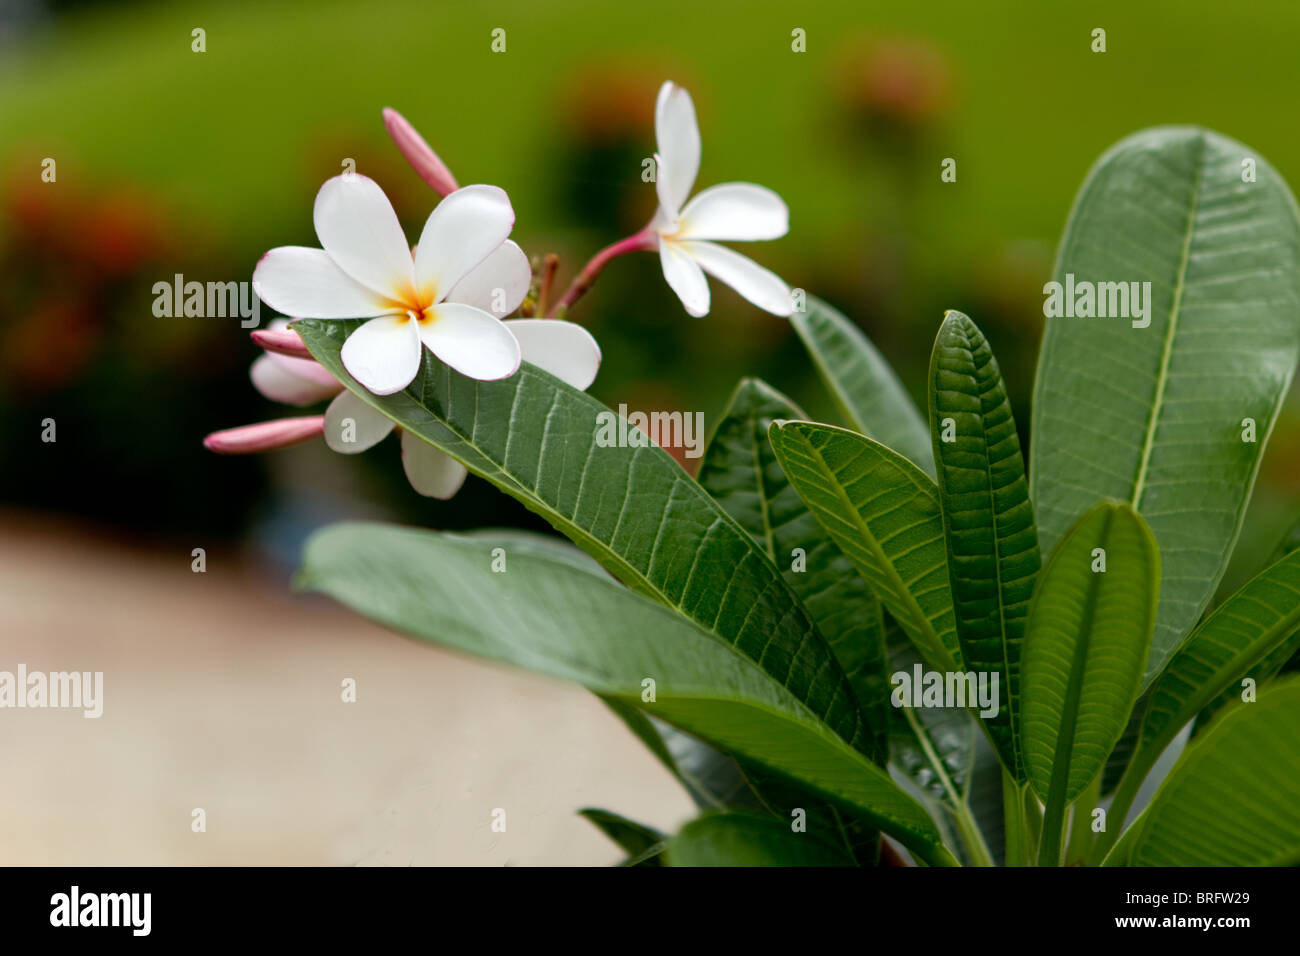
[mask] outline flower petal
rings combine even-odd
[[[208,450],[222,454],[244,454],[261,452],[291,446],[319,436],[322,432],[323,420],[321,416],[284,419],[244,426],[211,433],[203,441]]]
[[[454,496],[463,484],[468,473],[465,467],[455,459],[426,442],[410,431],[403,430],[401,438],[401,450],[404,470],[412,487],[422,495],[446,500]]]
[[[675,239],[730,240],[739,241],[776,239],[788,232],[788,207],[778,194],[764,187],[748,183],[727,183],[710,187],[695,195],[681,211]]]
[[[351,392],[345,390],[336,397],[327,408],[324,418],[324,435],[326,443],[332,450],[344,454],[354,454],[362,452],[376,445],[394,429],[394,423]]]
[[[467,275],[459,280],[443,301],[473,306],[502,318],[513,313],[521,304],[531,285],[532,275],[530,263],[520,247],[511,240],[506,240]],[[493,308],[498,303],[501,308]]]
[[[690,255],[677,243],[661,238],[659,249],[663,274],[669,285],[681,300],[688,313],[697,317],[708,314],[710,305],[710,294],[706,279],[700,267]]]
[[[462,374],[481,381],[502,379],[514,374],[520,363],[520,345],[503,322],[488,312],[463,304],[441,303],[433,308],[431,319],[419,323],[419,335],[424,344],[441,360]]]
[[[391,203],[376,182],[365,176],[355,173],[347,173],[327,180],[317,194],[314,209],[314,224],[322,246],[339,267],[357,281],[390,298],[406,302],[413,289],[413,265],[409,247]]]
[[[426,222],[415,253],[415,275],[421,300],[442,301],[459,281],[467,276],[508,238],[514,223],[514,212],[505,191],[493,186],[472,185],[449,194],[433,211]]]
[[[744,256],[725,247],[702,241],[685,241],[677,244],[711,275],[730,286],[753,304],[776,315],[789,316],[794,310],[789,287],[775,274]]]
[[[701,142],[693,103],[687,90],[670,82],[665,82],[658,93],[655,120],[657,151],[662,160],[656,179],[659,188],[659,180],[666,180],[659,192],[661,200],[667,199],[670,207],[665,210],[673,219],[689,195],[699,170],[701,151]]]
[[[303,406],[312,404],[335,394],[342,386],[317,363],[268,354],[264,354],[255,359],[250,368],[250,378],[255,388],[266,398],[287,404]],[[324,373],[328,381],[321,381],[316,378],[301,374],[288,363],[298,363],[309,368],[313,365]]]
[[[419,369],[421,358],[418,322],[406,315],[375,318],[355,330],[344,343],[341,352],[342,362],[349,373],[373,394],[386,395],[400,391],[412,381]]]
[[[263,256],[255,268],[252,281],[259,298],[276,311],[297,317],[327,319],[365,318],[392,313],[399,310],[400,306],[347,275],[323,249],[294,246],[273,248]]]
[[[601,353],[597,342],[586,329],[574,323],[556,319],[515,319],[504,323],[518,341],[523,360],[535,365],[556,376],[574,388],[585,390],[595,379],[601,360]]]

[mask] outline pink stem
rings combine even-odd
[[[658,235],[650,225],[640,232],[610,245],[596,253],[575,278],[550,312],[550,317],[555,317],[562,311],[568,309],[584,294],[589,290],[607,263],[618,256],[631,252],[655,250],[658,245]]]
[[[252,331],[250,335],[253,342],[267,351],[293,357],[312,359],[313,357],[297,332],[290,329],[265,329]]]
[[[221,454],[246,454],[262,452],[290,446],[322,436],[324,432],[324,415],[283,419],[229,429],[212,433],[204,439],[204,445],[208,450]]]

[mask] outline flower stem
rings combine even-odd
[[[545,258],[541,270],[541,280],[536,304],[534,310],[534,314],[540,317],[545,317],[560,257],[554,253],[548,253]]]
[[[645,229],[631,236],[607,246],[594,255],[572,282],[550,312],[550,317],[554,317],[567,310],[584,294],[589,290],[607,263],[618,256],[631,252],[654,250],[657,246],[657,234],[648,225]]]

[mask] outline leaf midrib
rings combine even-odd
[[[952,670],[955,666],[948,658],[947,651],[929,619],[925,614],[883,550],[878,544],[876,537],[855,506],[845,493],[843,485],[838,479],[835,472],[821,453],[806,436],[796,431],[800,440],[820,464],[826,473],[832,476],[832,491],[853,519],[853,525],[857,527],[869,550],[873,553],[897,592],[901,594],[920,622],[920,628],[930,642],[935,652],[944,655],[939,663]],[[913,483],[917,491],[924,491]]]
[[[1051,813],[1054,805],[1060,803],[1059,812],[1064,812],[1070,767],[1074,749],[1073,737],[1077,723],[1080,698],[1087,655],[1090,646],[1100,584],[1099,572],[1090,572],[1088,590],[1072,657],[1069,681],[1063,704],[1062,719],[1054,752],[1052,773],[1049,785],[1047,813]],[[1114,514],[1108,509],[1097,541],[1107,542]]]
[[[1145,431],[1138,469],[1130,501],[1135,509],[1140,511],[1141,500],[1145,491],[1150,459],[1154,449],[1155,435],[1163,409],[1174,343],[1181,314],[1182,298],[1186,283],[1186,275],[1190,257],[1190,251],[1205,173],[1206,138],[1202,134],[1197,137],[1198,151],[1196,162],[1197,173],[1191,197],[1174,293],[1162,348],[1161,365],[1158,374],[1155,393]]]

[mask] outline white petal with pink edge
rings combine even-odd
[[[449,194],[433,211],[426,222],[415,252],[415,271],[417,287],[422,301],[431,296],[433,301],[442,301],[454,287],[506,240],[514,224],[514,212],[505,191],[493,186],[471,185]]]
[[[659,244],[661,264],[665,279],[679,298],[690,315],[698,317],[708,314],[710,305],[710,294],[706,280],[699,264],[676,243],[662,238]]]
[[[585,328],[574,323],[556,319],[515,319],[504,323],[518,341],[523,360],[545,370],[577,389],[584,390],[594,381],[601,361],[601,353],[597,342]]]
[[[528,291],[532,280],[531,266],[520,246],[508,239],[455,285],[445,298],[446,302],[469,305],[491,313],[501,318],[511,314],[519,307]]]
[[[452,303],[442,303],[432,308],[432,319],[419,323],[419,335],[424,344],[442,361],[464,375],[482,381],[502,379],[514,374],[520,363],[520,345],[503,322],[489,313],[471,306]]]
[[[357,281],[384,295],[404,301],[413,289],[413,265],[409,247],[391,203],[377,183],[362,174],[348,173],[327,180],[317,194],[314,209],[314,221],[317,234],[325,250],[340,268]]]
[[[664,82],[657,97],[655,120],[657,153],[663,159],[655,181],[662,201],[667,200],[666,212],[674,219],[689,195],[699,170],[701,151],[701,141],[693,103],[687,90],[670,82]]]
[[[313,362],[268,354],[263,354],[254,360],[250,368],[250,378],[255,388],[265,397],[273,401],[300,406],[310,405],[336,394],[342,386],[320,366]],[[315,366],[326,374],[327,381],[323,381],[301,374],[285,365],[295,361],[305,366]]]
[[[465,467],[455,459],[421,439],[410,431],[402,431],[401,450],[404,470],[411,485],[421,495],[445,500],[453,497],[463,484],[468,473]]]
[[[357,381],[374,394],[387,395],[400,391],[412,381],[419,369],[421,358],[419,323],[407,315],[373,318],[351,333],[342,347],[341,358],[346,369]]]
[[[264,255],[255,268],[252,281],[259,298],[276,311],[299,318],[337,319],[363,318],[389,314],[400,309],[397,304],[347,275],[323,249],[295,246],[273,248]]]
[[[749,183],[726,183],[707,188],[692,198],[681,211],[675,240],[724,240],[741,241],[776,239],[788,233],[788,208],[779,195],[767,188]]]
[[[369,449],[386,437],[395,427],[393,422],[374,409],[350,391],[344,391],[337,396],[327,409],[324,418],[324,437],[327,444],[332,450],[344,454],[356,454]]]
[[[702,241],[673,242],[697,262],[706,272],[728,285],[753,304],[775,315],[789,316],[794,310],[789,287],[778,276],[744,256],[725,247]]]

